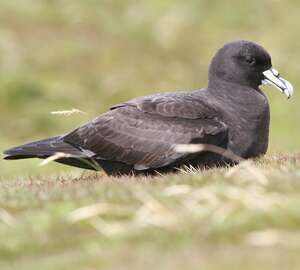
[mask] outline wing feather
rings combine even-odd
[[[107,160],[120,161],[135,166],[136,169],[155,168],[163,167],[180,159],[184,158],[186,154],[175,152],[174,145],[194,142],[220,145],[224,140],[227,135],[227,126],[222,122],[216,118],[215,110],[201,101],[186,97],[184,101],[177,96],[173,97],[165,97],[160,95],[159,97],[139,99],[116,106],[110,111],[104,114],[92,121],[68,134],[64,137],[64,141],[81,148],[92,151],[97,158],[101,158]]]

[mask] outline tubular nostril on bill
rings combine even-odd
[[[280,74],[276,69],[272,69],[272,72],[274,76],[279,77],[280,75]]]

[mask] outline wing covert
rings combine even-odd
[[[207,103],[207,99],[204,101],[201,95],[205,91],[199,90],[193,92],[182,92],[161,94],[151,95],[153,96],[140,97],[111,107],[112,110],[122,107],[130,106],[138,108],[142,112],[156,114],[166,117],[176,117],[190,119],[196,119],[203,118],[212,119],[218,115],[217,110],[212,106]],[[199,95],[194,95],[195,92],[199,92]]]
[[[134,165],[136,170],[141,170],[149,168],[157,168],[165,166],[186,157],[186,154],[178,153],[174,150],[174,144],[185,144],[193,142],[214,144],[218,145],[222,143],[227,135],[227,126],[216,118],[212,119],[208,117],[200,117],[196,118],[196,111],[189,113],[189,109],[192,104],[185,107],[178,107],[178,104],[162,100],[158,100],[153,105],[151,102],[145,101],[137,105],[129,104],[118,106],[83,126],[66,135],[63,140],[82,149],[91,151],[95,153],[95,157],[107,160],[121,161],[127,164]]]

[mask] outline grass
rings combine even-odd
[[[299,269],[300,265],[298,254],[300,250],[300,154],[274,154],[253,162],[244,162],[237,167],[203,171],[188,169],[179,173],[151,178],[139,177],[124,177],[118,178],[108,177],[101,173],[76,172],[52,176],[28,177],[0,181],[0,269],[7,269],[114,269],[181,269],[185,267],[189,269],[277,269]]]

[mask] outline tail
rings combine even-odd
[[[8,160],[12,160],[32,158],[39,158],[44,159],[48,157],[52,156],[58,153],[64,153],[72,157],[63,157],[55,161],[61,163],[68,165],[82,168],[95,170],[95,167],[90,165],[89,161],[91,160],[91,157],[88,157],[85,152],[78,148],[77,148],[70,144],[63,141],[62,136],[57,136],[46,139],[33,142],[12,148],[4,151],[4,159]]]
[[[12,148],[4,151],[4,159],[11,160],[17,159],[36,158],[46,158],[50,156],[54,155],[59,152],[67,154],[74,156],[82,156],[82,152],[70,144],[64,142],[61,136],[58,136],[50,138],[33,142]]]

